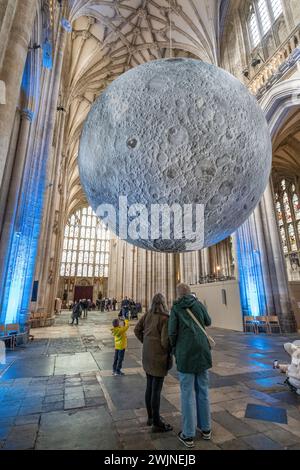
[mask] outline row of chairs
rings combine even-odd
[[[10,349],[14,349],[16,345],[17,341],[17,337],[23,336],[29,333],[27,332],[21,333],[20,331],[19,324],[9,324],[5,325],[0,325],[0,339],[9,345]]]
[[[244,331],[247,332],[249,331],[255,334],[260,334],[258,333],[263,332],[271,334],[275,331],[281,334],[282,332],[280,324],[277,315],[267,315],[265,316],[244,316]]]

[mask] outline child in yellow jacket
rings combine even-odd
[[[113,367],[113,376],[121,376],[125,374],[121,371],[127,345],[127,337],[126,332],[129,327],[129,322],[126,318],[124,325],[121,320],[115,319],[112,323],[113,327],[111,330],[114,337],[115,347],[115,351]]]

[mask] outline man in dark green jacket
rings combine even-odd
[[[186,310],[189,309],[200,323],[203,328],[211,324],[211,320],[206,309],[202,303],[192,294],[189,286],[185,284],[178,284],[177,289],[178,298],[174,303],[171,312],[168,325],[168,330],[170,342],[174,352],[179,376],[181,391],[181,405],[183,421],[183,429],[178,435],[179,440],[188,447],[194,447],[194,439],[196,432],[196,425],[201,430],[203,439],[211,439],[211,424],[209,400],[208,387],[208,369],[212,367],[212,360],[210,346],[207,337]]]

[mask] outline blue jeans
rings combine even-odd
[[[115,351],[113,367],[113,372],[121,373],[122,365],[124,359],[125,353],[125,349],[121,350],[117,350],[117,348]]]
[[[208,369],[199,374],[184,373],[178,372],[179,376],[181,392],[181,409],[183,425],[183,429],[182,431],[185,437],[194,437],[196,433],[196,427],[203,431],[211,431],[211,419],[210,415]]]

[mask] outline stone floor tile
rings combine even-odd
[[[219,444],[222,450],[250,450],[252,449],[244,440],[240,438],[241,439],[235,439],[224,442]]]
[[[212,439],[215,444],[219,444],[230,440],[233,440],[235,436],[232,433],[217,422],[216,421],[212,421],[212,431],[213,439]]]
[[[62,394],[57,394],[59,395],[54,395],[46,396],[44,399],[43,403],[54,403],[59,401],[63,401],[64,399],[64,395]]]
[[[20,407],[19,403],[18,405],[5,406],[1,406],[0,409],[0,418],[8,417],[12,417],[17,416],[20,408]]]
[[[128,419],[133,419],[137,416],[134,410],[117,410],[112,412],[112,417],[113,421],[122,421]]]
[[[291,433],[283,429],[278,429],[274,430],[266,431],[264,434],[271,439],[276,442],[283,446],[287,446],[294,445],[298,444],[300,447],[300,437],[298,437]]]
[[[287,448],[287,450],[300,450],[300,442],[299,444],[295,444],[290,446],[290,444]]]
[[[21,426],[29,424],[38,424],[40,419],[41,414],[33,414],[29,415],[17,416],[14,424],[17,426]]]
[[[75,399],[65,400],[64,405],[64,409],[66,410],[71,409],[82,408],[86,405],[85,404],[84,398],[80,399]]]
[[[99,449],[97,450],[118,449],[120,446],[120,442],[116,433],[112,425],[110,416],[103,406],[94,409],[78,410],[74,412],[59,412],[47,413],[42,416],[40,428],[36,445],[36,449],[45,449],[43,450],[53,449],[58,450],[63,449],[82,450],[88,450]]]
[[[48,403],[44,403],[43,406],[42,411],[43,413],[48,412],[63,410],[64,408],[64,401],[60,401],[58,402]]]
[[[274,441],[264,434],[257,434],[253,435],[250,435],[242,437],[244,441],[248,444],[255,450],[282,450],[283,446]]]
[[[213,420],[222,425],[225,429],[230,430],[230,431],[234,436],[239,437],[246,436],[252,434],[253,434],[253,429],[249,426],[242,422],[226,411],[222,412],[212,413]]]
[[[9,435],[4,444],[3,448],[7,450],[21,450],[32,449],[34,448],[38,430],[38,424],[28,424],[21,426],[15,426],[11,431]]]
[[[85,402],[86,406],[99,406],[104,405],[106,404],[106,400],[104,396],[103,397],[99,397],[85,398]]]
[[[8,436],[11,430],[12,426],[6,425],[8,426],[0,425],[0,440],[5,440]]]

